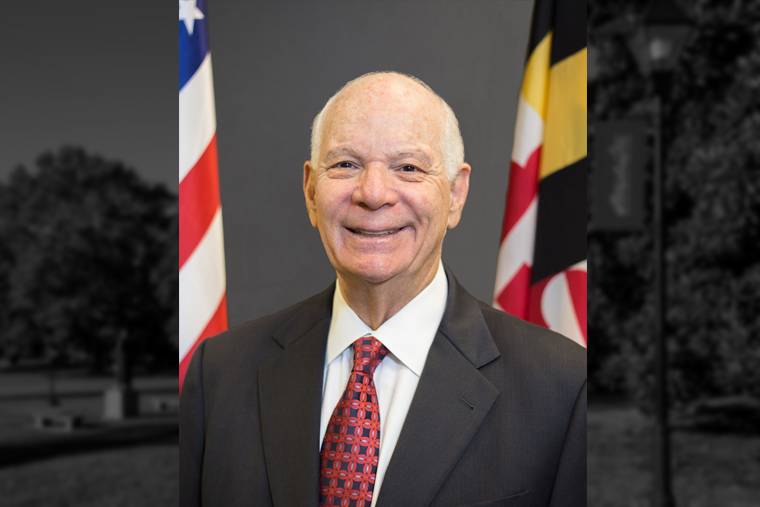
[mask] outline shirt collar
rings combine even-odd
[[[421,375],[428,352],[439,326],[445,309],[448,293],[448,281],[442,264],[439,260],[438,270],[432,282],[419,294],[399,311],[374,331],[360,319],[356,313],[349,307],[344,298],[338,282],[334,293],[332,318],[328,336],[326,364],[330,363],[358,338],[370,334],[376,338],[407,367],[417,375]]]

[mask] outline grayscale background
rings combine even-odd
[[[1,13],[5,22],[0,33],[0,58],[3,64],[0,106],[0,182],[6,181],[13,168],[20,164],[31,169],[37,157],[45,151],[56,151],[65,144],[84,147],[91,152],[134,168],[144,178],[153,183],[163,183],[176,194],[178,187],[177,164],[177,109],[176,96],[177,35],[166,27],[170,7],[155,8],[150,1],[138,2],[128,8],[119,7],[117,3],[98,0],[73,0],[69,2],[5,2]]]
[[[760,55],[760,6],[757,1],[718,2],[699,0],[678,0],[691,31],[671,69],[660,76],[648,75],[635,55],[646,54],[645,40],[633,38],[648,1],[592,0],[587,3],[589,162],[588,284],[589,402],[587,417],[588,505],[617,507],[647,505],[750,507],[760,505],[760,220],[760,145],[758,134]],[[637,133],[626,156],[631,165],[626,192],[631,203],[639,201],[641,224],[611,222],[612,210],[601,205],[614,194],[603,182],[622,166],[607,155],[616,149],[613,133],[623,139],[621,122],[641,126],[625,130]],[[656,297],[654,232],[655,166],[658,159],[662,167],[663,298]],[[655,363],[657,345],[668,351],[661,383],[657,380]],[[659,435],[669,435],[669,461],[657,444]],[[667,393],[665,408],[658,416],[657,394]],[[662,342],[656,330],[658,308],[663,316]],[[670,471],[670,482],[657,464],[659,456]],[[665,6],[664,0],[653,0],[652,5]]]
[[[3,26],[0,32],[0,60],[3,64],[0,99],[0,504],[5,506],[177,505],[178,491],[178,389],[176,340],[177,288],[177,36],[173,3],[140,1],[127,4],[96,0],[72,0],[64,2],[3,2]],[[113,403],[122,393],[126,411]]]
[[[251,2],[209,0],[210,39],[217,111],[220,177],[227,267],[229,317],[231,326],[275,312],[325,289],[336,277],[325,253],[317,230],[310,227],[302,191],[302,166],[309,157],[310,125],[326,101],[346,82],[367,72],[389,70],[411,74],[423,80],[449,103],[457,115],[464,140],[466,160],[473,166],[470,191],[461,223],[444,240],[443,258],[466,288],[479,299],[490,303],[492,298],[518,97],[533,2],[528,0],[360,1],[305,1]]]

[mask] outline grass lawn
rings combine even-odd
[[[176,412],[157,413],[151,402],[157,398],[177,400],[176,375],[135,378],[134,384],[139,393],[140,416],[124,421],[103,421],[103,390],[113,384],[113,380],[105,377],[91,377],[81,372],[73,370],[60,373],[57,383],[60,405],[52,409],[47,400],[47,380],[44,374],[36,372],[0,372],[0,465],[5,461],[13,466],[0,467],[0,505],[11,507],[113,507],[177,506],[179,492],[178,455]],[[85,426],[70,433],[51,430],[38,430],[33,427],[34,414],[63,411],[83,416]]]
[[[676,431],[672,435],[673,489],[677,507],[760,507],[760,432],[750,435]],[[617,404],[603,405],[591,403],[588,412],[588,506],[593,507],[643,507],[652,505],[652,422],[635,409]]]
[[[178,445],[157,445],[104,451],[60,457],[7,469],[0,469],[0,490],[2,498],[2,505],[10,507],[118,507],[177,506],[179,488],[178,467]]]

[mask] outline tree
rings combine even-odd
[[[179,245],[178,241],[179,233],[179,217],[178,210],[174,209],[171,215],[171,220],[166,239],[162,260],[158,265],[154,275],[159,299],[166,308],[171,310],[170,315],[165,327],[166,333],[173,344],[178,348],[179,342]]]
[[[685,403],[707,396],[746,394],[760,396],[760,213],[760,147],[757,142],[760,115],[760,4],[748,1],[719,2],[714,0],[697,0],[688,5],[696,26],[696,35],[686,49],[673,76],[672,93],[665,103],[664,146],[668,147],[665,160],[667,300],[666,326],[671,360],[670,384],[675,403]],[[652,296],[652,241],[648,230],[640,233],[589,232],[589,327],[595,334],[590,343],[604,342],[604,347],[590,349],[592,385],[628,391],[647,398],[652,377],[650,354],[654,302]],[[638,71],[620,36],[602,35],[599,28],[642,7],[642,2],[627,4],[614,0],[597,0],[589,4],[589,37],[599,47],[602,77],[588,88],[592,111],[599,119],[640,115],[646,111],[648,82]]]
[[[133,351],[149,360],[156,360],[173,350],[163,330],[174,309],[157,295],[156,267],[163,261],[169,244],[176,243],[176,237],[170,238],[171,213],[176,198],[160,185],[150,185],[120,163],[108,161],[75,148],[63,148],[57,153],[46,153],[37,160],[38,171],[34,175],[21,167],[16,169],[0,195],[1,220],[0,238],[10,262],[6,275],[5,297],[8,303],[5,319],[9,322],[1,342],[8,352],[23,356],[44,354],[53,357],[86,357],[95,370],[107,365],[112,349],[120,336],[128,336]]]

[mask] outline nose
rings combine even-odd
[[[354,203],[368,208],[372,210],[380,209],[384,206],[391,206],[397,203],[398,197],[395,187],[395,181],[391,170],[382,164],[378,163],[369,163],[361,172],[359,176],[358,185],[354,191],[353,198]]]

